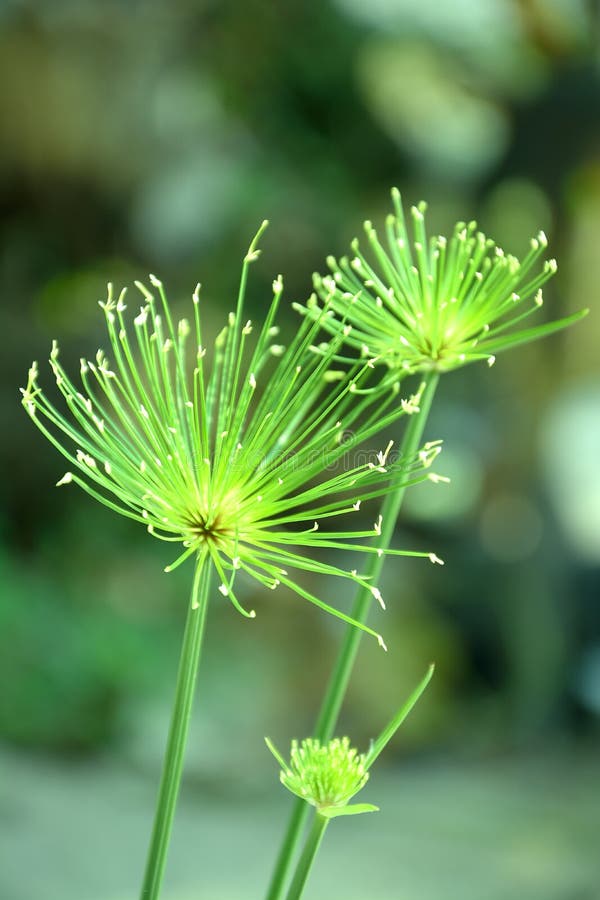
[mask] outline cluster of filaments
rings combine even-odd
[[[359,791],[364,787],[369,777],[365,764],[365,757],[350,745],[349,737],[333,739],[323,744],[317,739],[308,739],[292,742],[289,766],[281,771],[280,779],[286,788],[319,809],[344,806]]]
[[[81,387],[72,382],[59,361],[59,347],[54,341],[49,363],[73,420],[59,413],[37,385],[37,364],[32,365],[23,401],[30,415],[76,469],[65,474],[58,484],[77,482],[82,488],[121,513],[143,522],[150,533],[165,540],[183,541],[186,552],[171,568],[199,549],[231,551],[253,522],[251,495],[239,479],[232,490],[225,475],[235,463],[231,457],[227,468],[222,461],[225,434],[215,441],[214,423],[219,417],[214,395],[207,400],[201,364],[206,352],[199,339],[191,385],[187,369],[186,344],[191,328],[184,318],[174,329],[166,302],[163,306],[166,322],[156,309],[153,296],[140,283],[136,284],[148,300],[134,320],[135,350],[131,345],[125,319],[124,290],[115,301],[110,284],[108,300],[100,304],[105,313],[113,354],[112,364],[101,349],[93,360],[80,360]],[[279,351],[271,343],[264,348],[266,354]],[[233,457],[242,449],[239,443],[228,456]],[[255,388],[248,383],[246,393],[251,396]],[[162,291],[161,283],[152,278],[153,285]],[[199,299],[196,291],[193,302],[197,310]],[[60,444],[60,431],[67,441]],[[46,423],[56,428],[50,432]]]
[[[136,283],[146,302],[133,321],[135,338],[130,344],[123,291],[116,299],[111,289],[103,307],[112,351],[111,363],[101,350],[94,360],[80,360],[81,385],[73,384],[60,362],[58,346],[53,343],[50,364],[69,413],[61,414],[37,384],[37,364],[32,365],[22,402],[38,427],[72,465],[59,484],[73,483],[115,511],[143,523],[155,537],[183,545],[183,551],[166,570],[171,571],[189,557],[210,558],[220,578],[220,590],[243,614],[253,616],[241,606],[232,588],[236,573],[241,569],[271,590],[283,583],[308,600],[347,621],[354,621],[316,598],[288,576],[288,566],[347,578],[368,589],[383,607],[382,595],[355,570],[347,571],[300,554],[297,549],[352,548],[368,553],[378,552],[375,546],[355,542],[381,533],[381,519],[370,529],[352,527],[347,531],[324,531],[319,525],[335,515],[356,513],[363,498],[381,496],[386,489],[387,460],[393,441],[370,461],[351,466],[338,464],[349,450],[393,422],[398,416],[398,398],[361,391],[361,379],[372,360],[359,362],[341,378],[327,379],[342,340],[339,336],[311,354],[322,323],[305,321],[287,349],[273,342],[278,330],[273,321],[282,290],[281,278],[274,282],[274,300],[252,348],[245,344],[253,326],[241,318],[241,303],[216,340],[211,370],[205,373],[206,350],[202,339],[198,288],[194,294],[195,346],[189,354],[188,341],[193,329],[186,319],[173,323],[161,282],[151,276],[151,283],[160,296],[160,313],[153,295],[143,284]],[[407,485],[435,475],[426,471],[441,448],[434,441],[405,469]],[[275,371],[263,379],[261,397],[255,397],[257,385],[269,360],[274,361]],[[418,410],[419,394],[403,402],[402,411],[410,415]],[[440,562],[433,554],[392,551],[400,555],[416,555]],[[385,647],[376,631],[363,627]],[[353,435],[349,442],[341,439],[346,431]]]
[[[487,359],[491,366],[496,338],[522,321],[542,305],[541,287],[557,270],[556,260],[546,260],[539,274],[529,277],[530,271],[548,245],[543,231],[531,240],[529,252],[521,262],[514,256],[507,254],[477,229],[475,222],[458,222],[449,241],[443,236],[427,236],[425,225],[425,202],[411,208],[413,239],[408,234],[399,192],[392,191],[395,213],[386,219],[386,248],[381,242],[373,225],[367,221],[364,226],[371,253],[371,262],[363,252],[357,239],[352,244],[353,257],[327,258],[330,276],[314,275],[315,293],[308,302],[306,312],[314,315],[320,298],[331,311],[325,319],[325,327],[331,332],[344,326],[347,331],[347,342],[360,350],[363,355],[380,357],[392,368],[410,372],[429,368],[448,370],[477,359]],[[345,325],[346,317],[352,321],[352,327]]]

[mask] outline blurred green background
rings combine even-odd
[[[18,393],[33,357],[43,363],[56,336],[67,366],[104,343],[99,301],[109,279],[121,286],[155,271],[182,316],[197,280],[203,283],[206,313],[215,332],[233,303],[244,250],[263,217],[271,220],[260,262],[252,268],[249,302],[255,317],[265,309],[273,276],[283,272],[288,300],[305,299],[327,253],[343,253],[365,218],[382,221],[394,183],[409,204],[428,199],[430,228],[445,231],[458,219],[473,218],[507,250],[520,254],[539,227],[547,232],[560,272],[548,287],[543,315],[559,316],[589,305],[591,316],[571,331],[443,379],[426,436],[446,441],[440,469],[453,477],[451,486],[419,488],[408,495],[398,545],[433,550],[447,561],[444,570],[409,560],[389,564],[385,575],[387,656],[364,642],[341,726],[364,748],[434,658],[439,666],[431,687],[373,776],[364,798],[384,807],[379,815],[332,826],[306,896],[422,900],[599,900],[597,835],[600,824],[600,363],[600,12],[597,0],[289,0],[285,3],[172,0],[4,0],[0,5],[0,219],[2,466],[0,521],[0,896],[5,900],[122,900],[137,896],[175,675],[190,571],[162,575],[169,549],[72,489],[54,490],[64,464],[22,413]],[[243,621],[219,595],[211,610],[184,789],[165,886],[164,900],[261,898],[288,804],[262,740],[267,733],[280,745],[309,731],[341,632],[339,625],[283,592],[247,600],[259,610],[256,622]],[[347,588],[331,585],[329,600],[347,604]]]

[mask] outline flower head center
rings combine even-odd
[[[235,538],[235,528],[230,520],[223,515],[222,511],[218,510],[213,513],[204,513],[198,512],[194,515],[189,523],[189,528],[195,540],[201,543],[213,544],[222,550],[229,542]]]

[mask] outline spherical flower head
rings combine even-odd
[[[110,344],[110,356],[100,349],[93,360],[81,359],[78,383],[61,366],[58,345],[54,341],[49,362],[64,403],[58,408],[39,385],[37,363],[32,365],[22,401],[33,422],[71,465],[58,484],[75,484],[111,509],[143,524],[154,537],[180,546],[179,556],[166,568],[169,572],[192,556],[198,570],[210,562],[220,581],[219,590],[243,615],[254,617],[238,600],[233,584],[240,570],[272,591],[281,584],[346,622],[358,623],[306,590],[290,573],[290,569],[341,577],[368,588],[383,606],[380,592],[355,570],[344,570],[313,558],[319,548],[355,549],[360,553],[378,553],[376,544],[362,541],[377,536],[382,526],[379,519],[370,530],[352,525],[344,532],[321,527],[335,516],[355,517],[362,500],[383,495],[394,472],[390,453],[393,442],[370,458],[352,451],[398,417],[398,400],[392,393],[384,399],[362,387],[373,363],[368,359],[340,372],[335,369],[341,338],[316,345],[322,324],[306,320],[286,348],[279,343],[275,318],[283,288],[281,277],[273,282],[273,298],[262,326],[256,329],[242,314],[248,265],[258,257],[257,236],[245,258],[237,306],[217,336],[210,364],[203,336],[199,287],[193,294],[193,321],[174,321],[161,281],[150,275],[151,288],[136,282],[144,303],[131,322],[123,291],[116,297],[111,286],[103,307]],[[407,484],[422,482],[440,447],[428,444],[414,460],[401,460],[402,478]],[[417,402],[405,404],[402,414],[412,414]],[[384,645],[377,631],[360,625]]]
[[[543,305],[542,286],[558,270],[554,258],[539,263],[548,245],[543,231],[531,240],[529,250],[522,261],[504,251],[477,229],[476,222],[457,222],[451,237],[427,235],[425,223],[426,203],[411,208],[412,237],[407,227],[399,192],[392,190],[395,211],[386,219],[384,246],[371,222],[364,223],[369,250],[364,254],[357,239],[352,244],[352,257],[327,258],[330,276],[314,275],[315,292],[302,310],[308,316],[320,315],[319,297],[329,311],[323,326],[332,334],[346,331],[346,344],[385,363],[396,374],[430,370],[447,371],[481,359],[492,365],[498,352],[545,335],[573,323],[587,311],[551,323],[523,329],[521,324]]]
[[[323,744],[317,739],[310,738],[300,741],[292,741],[289,763],[285,763],[270,741],[266,742],[281,766],[280,781],[291,792],[314,806],[320,811],[345,807],[349,802],[365,785],[369,777],[364,756],[351,746],[348,737],[333,739]]]

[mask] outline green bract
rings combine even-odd
[[[364,553],[378,553],[377,547],[359,541],[381,532],[380,518],[370,530],[321,531],[321,523],[340,514],[355,515],[362,500],[383,494],[392,475],[412,485],[428,477],[426,470],[440,448],[431,443],[414,459],[391,464],[392,440],[379,454],[358,456],[357,447],[398,417],[397,389],[382,397],[364,386],[375,362],[369,357],[342,371],[333,368],[344,335],[314,347],[322,321],[305,320],[287,349],[274,341],[278,331],[274,321],[282,290],[281,277],[273,283],[273,302],[254,340],[252,324],[242,316],[248,265],[259,255],[256,244],[265,222],[245,258],[236,312],[230,312],[227,325],[216,338],[212,368],[207,367],[198,288],[193,295],[194,320],[174,323],[160,280],[149,278],[158,296],[136,282],[145,302],[132,324],[126,319],[125,290],[115,300],[111,286],[103,307],[111,345],[111,361],[101,349],[93,361],[81,359],[80,384],[75,384],[60,365],[58,345],[54,342],[49,362],[67,409],[61,413],[38,385],[37,364],[32,365],[22,402],[35,423],[73,467],[58,483],[72,482],[115,511],[143,523],[153,536],[182,545],[183,551],[166,571],[195,556],[198,572],[209,559],[221,580],[219,589],[245,616],[255,614],[242,608],[233,589],[236,572],[243,571],[271,590],[284,583],[303,597],[351,624],[355,621],[311,594],[288,574],[288,568],[339,576],[367,587],[381,603],[379,591],[359,575],[313,559],[311,553],[318,548],[352,548]],[[418,396],[406,401],[399,414],[409,414],[418,408]],[[434,554],[389,551],[401,555],[429,556],[436,563]],[[382,640],[376,632],[361,624],[362,629]]]
[[[530,250],[522,261],[508,254],[478,230],[475,222],[457,222],[452,237],[427,236],[425,225],[425,202],[411,208],[413,239],[409,236],[398,190],[392,190],[395,213],[386,219],[386,244],[385,248],[370,221],[363,223],[371,254],[364,255],[357,239],[352,244],[353,257],[327,258],[331,276],[314,275],[315,292],[305,307],[296,307],[314,320],[326,311],[323,323],[329,334],[344,334],[346,343],[358,349],[365,358],[376,357],[387,364],[394,373],[430,370],[447,371],[484,358],[492,365],[497,352],[546,335],[573,323],[586,314],[587,310],[551,323],[523,329],[522,322],[543,305],[541,287],[557,270],[555,259],[546,260],[536,275],[534,269],[548,245],[543,231],[530,241]],[[324,302],[320,309],[317,297]]]

